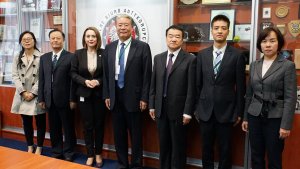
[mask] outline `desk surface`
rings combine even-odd
[[[92,169],[92,167],[87,167],[89,166],[82,165],[75,163],[69,162],[62,160],[52,158],[41,155],[37,155],[28,153],[26,152],[8,148],[0,146],[0,168],[3,169]]]

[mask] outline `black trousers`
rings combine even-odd
[[[43,147],[44,139],[45,139],[46,125],[46,114],[44,113],[45,114],[40,114],[32,116],[21,114],[25,136],[27,143],[28,146],[33,146],[34,142],[33,140],[34,136],[33,121],[33,117],[35,117],[36,126],[37,130],[37,146],[39,147]]]
[[[52,148],[52,157],[57,158],[71,158],[74,154],[74,148],[76,144],[76,138],[74,124],[74,114],[70,109],[69,107],[57,107],[53,104],[52,104],[49,110],[48,116],[50,131],[50,137]],[[63,135],[64,134],[65,141],[63,144]],[[62,129],[63,127],[63,131],[62,133]]]
[[[104,133],[104,129],[105,113],[106,113],[105,108],[104,101],[100,98],[93,96],[89,98],[84,98],[84,101],[80,101],[80,99],[78,100],[78,104],[83,124],[84,130],[84,136],[87,152],[87,156],[92,158],[95,154],[99,156],[102,152],[103,144]]]
[[[202,140],[202,157],[203,169],[214,169],[214,148],[215,142],[216,140],[218,144],[219,156],[219,164],[218,169],[231,169],[232,167],[231,156],[231,137],[232,133],[233,123],[219,123],[213,115],[208,121],[201,121],[200,124],[200,128]]]
[[[142,156],[143,152],[142,145],[142,112],[128,112],[124,105],[124,95],[122,89],[117,88],[116,93],[116,101],[115,106],[112,113],[114,136],[115,145],[118,161],[118,169],[125,169],[132,168],[137,169],[142,168]],[[129,167],[128,156],[128,130],[130,135],[132,155],[131,158],[131,164]]]
[[[268,165],[268,169],[282,169],[282,154],[284,147],[284,139],[279,139],[279,132],[280,128],[281,118],[266,118],[259,116],[253,116],[248,113],[248,119],[249,137],[250,141],[251,153],[252,169],[266,169],[265,155],[267,152]]]
[[[158,128],[159,140],[160,150],[160,154],[159,158],[160,162],[160,169],[184,169],[186,164],[186,146],[187,142],[186,140],[187,126],[183,125],[183,119],[177,120],[170,120],[168,117],[167,112],[166,99],[163,99],[163,108],[162,113],[160,117],[156,119]]]

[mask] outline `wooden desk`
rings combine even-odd
[[[75,163],[69,162],[62,160],[52,158],[40,155],[31,154],[26,152],[21,151],[0,146],[0,168],[3,169],[92,169],[92,167],[87,167],[89,166],[82,165]]]

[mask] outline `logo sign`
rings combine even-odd
[[[140,13],[130,8],[126,7],[118,7],[109,11],[100,22],[100,31],[102,39],[102,43],[104,46],[116,40],[118,40],[117,30],[115,25],[116,21],[116,16],[120,15],[125,14],[131,17],[133,21],[133,25],[132,36],[133,39],[137,39],[144,42],[148,43],[149,38],[148,37],[149,34],[145,19],[144,19]]]
[[[291,34],[293,37],[297,37],[299,35],[300,31],[300,20],[293,20],[289,22],[288,25],[288,29]]]

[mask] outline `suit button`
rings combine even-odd
[[[21,74],[22,77],[24,77],[24,74]]]

